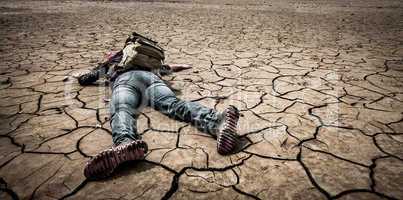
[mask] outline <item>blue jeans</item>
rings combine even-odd
[[[221,114],[196,102],[189,102],[178,99],[172,91],[159,77],[152,73],[145,71],[128,71],[118,76],[112,86],[112,98],[110,107],[112,135],[114,144],[116,145],[127,140],[140,139],[136,127],[136,121],[139,115],[141,108],[145,106],[150,106],[156,110],[174,119],[190,123],[195,126],[201,131],[215,135],[218,127],[218,124],[222,117]]]

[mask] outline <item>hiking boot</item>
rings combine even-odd
[[[226,109],[223,113],[223,118],[219,125],[217,137],[217,150],[219,154],[226,155],[232,153],[236,148],[239,142],[239,138],[237,132],[237,127],[240,114],[239,115],[239,110],[235,107],[231,105],[231,106]]]
[[[143,159],[145,154],[148,150],[147,144],[141,140],[135,140],[133,141],[124,142],[116,146],[114,146],[101,152],[87,162],[84,172],[85,177],[91,180],[95,180],[105,178],[111,175],[116,168],[121,164],[127,161],[130,161]]]

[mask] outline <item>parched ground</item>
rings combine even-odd
[[[98,1],[0,1],[0,199],[257,199],[403,199],[403,3],[397,0],[341,1],[331,0],[237,1],[171,1],[167,2],[141,1],[102,2]],[[84,163],[92,156],[111,145],[111,135],[107,99],[110,94],[109,88],[100,81],[99,86],[80,87],[72,75],[96,65],[108,50],[118,50],[130,31],[137,31],[158,40],[167,51],[167,63],[191,63],[195,68],[167,77],[180,92],[180,97],[222,110],[232,103],[241,109],[240,133],[252,143],[241,152],[231,156],[220,156],[216,151],[216,144],[213,138],[184,123],[176,122],[150,109],[145,109],[138,122],[138,130],[151,149],[144,161],[129,163],[117,171],[112,178],[96,182],[87,181],[83,175]]]

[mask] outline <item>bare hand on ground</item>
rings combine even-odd
[[[192,68],[192,66],[187,64],[170,64],[169,66],[173,72],[176,72]]]

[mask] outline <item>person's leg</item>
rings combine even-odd
[[[122,81],[115,84],[112,92],[112,96],[110,106],[111,121],[110,121],[112,132],[113,144],[117,145],[127,140],[131,140],[140,139],[137,133],[136,124],[136,120],[138,116],[137,107],[138,109],[141,99],[141,94],[132,86],[126,81]],[[123,76],[127,74],[123,74]]]
[[[114,146],[101,152],[91,159],[88,162],[84,170],[84,175],[90,179],[100,179],[109,176],[121,163],[132,160],[142,159],[147,151],[147,144],[143,141],[142,141],[137,133],[136,126],[136,121],[138,114],[137,108],[138,110],[141,100],[141,92],[138,91],[134,84],[133,80],[137,79],[136,74],[130,73],[126,73],[117,78],[113,86],[112,93],[112,98],[110,110],[111,114],[111,120],[112,134]]]
[[[196,102],[191,102],[182,100],[176,97],[172,90],[160,81],[149,86],[146,91],[146,95],[150,106],[156,110],[168,116],[177,120],[185,122],[190,123],[200,130],[206,133],[216,136],[218,128],[219,123],[222,118],[222,114],[213,109],[207,107],[200,104]]]
[[[169,87],[167,87],[164,83],[158,82],[149,86],[146,91],[146,96],[149,102],[149,105],[155,109],[172,118],[192,124],[202,131],[210,134],[217,138],[217,151],[221,154],[230,154],[236,149],[239,142],[237,131],[237,126],[239,118],[239,112],[237,108],[233,106],[229,106],[224,112],[220,113],[213,109],[204,106],[196,102],[183,101],[176,97]]]

